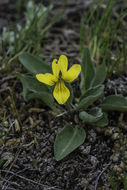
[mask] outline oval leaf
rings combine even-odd
[[[83,52],[82,53],[82,65],[81,76],[81,80],[80,87],[82,94],[91,87],[95,77],[95,68],[93,63],[91,59],[90,53],[88,48],[84,48]]]
[[[52,94],[50,87],[44,84],[37,81],[37,79],[33,78],[33,77],[22,74],[19,74],[18,72],[17,76],[21,81],[23,86],[23,90],[22,94],[25,100],[27,100],[37,98],[41,99],[45,104],[52,108],[55,106],[54,100]]]
[[[80,112],[79,116],[80,118],[80,120],[81,118],[84,123],[94,123],[101,119],[103,116],[103,114],[101,108],[96,107],[96,108],[91,109],[89,113],[88,113],[84,111]]]
[[[54,154],[57,161],[62,159],[74,150],[83,143],[86,137],[86,134],[84,129],[82,128],[74,128],[70,125],[66,125],[62,130],[56,137],[54,145]]]
[[[102,103],[101,106],[103,110],[108,110],[111,111],[109,110],[116,111],[127,111],[127,99],[125,97],[121,96],[112,95],[107,97],[106,97]]]
[[[100,127],[104,127],[108,125],[108,114],[104,112],[103,115],[103,117],[99,120],[96,122],[92,124],[95,126]]]
[[[93,102],[97,100],[101,95],[104,89],[104,87],[105,86],[101,85],[99,86],[98,86],[94,88],[89,89],[83,96],[81,96],[79,103],[77,108],[80,110],[82,109],[86,109],[88,106],[93,104]]]
[[[102,64],[96,67],[95,72],[95,78],[92,86],[94,87],[98,85],[103,84],[104,81],[106,77],[107,71],[105,63]]]
[[[28,53],[24,53],[20,55],[19,58],[20,61],[23,66],[30,72],[34,74],[43,73],[50,73],[51,71],[51,67],[47,64],[41,59],[38,57]]]

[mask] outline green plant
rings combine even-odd
[[[62,13],[64,9],[64,5],[56,14],[56,15],[51,18],[50,19],[49,15],[53,6],[53,3],[49,4],[49,6],[45,7],[42,3],[36,4],[34,0],[30,0],[25,3],[25,6],[26,10],[24,14],[25,16],[25,22],[24,24],[20,24],[18,19],[17,22],[10,31],[9,27],[4,27],[0,39],[0,50],[2,54],[2,56],[0,61],[4,66],[4,63],[6,59],[6,63],[10,63],[14,60],[18,60],[16,58],[25,51],[27,50],[33,54],[39,54],[41,50],[42,52],[42,46],[41,48],[44,39],[49,29],[58,19]],[[21,5],[21,1],[19,0],[19,4],[17,6],[18,11],[20,14]]]
[[[121,3],[121,7],[119,11],[120,12],[116,12],[115,7],[117,6],[118,2],[117,0],[112,1],[110,0],[105,1],[103,0],[100,1],[94,0],[92,4],[91,5],[89,10],[84,12],[81,23],[80,36],[80,48],[81,52],[84,45],[84,43],[88,46],[90,50],[91,56],[95,61],[96,65],[98,65],[103,62],[107,65],[107,73],[110,77],[113,71],[117,71],[118,72],[127,68],[127,58],[126,54],[127,50],[126,37],[125,31],[126,33],[126,21],[125,21],[127,14],[125,7],[126,7],[127,3],[126,1],[123,1],[123,3]]]
[[[19,59],[26,69],[34,75],[30,76],[22,74],[16,74],[21,81],[23,85],[23,92],[22,94],[25,100],[28,100],[34,98],[39,98],[48,106],[54,110],[57,111],[70,115],[70,121],[57,136],[55,142],[54,146],[54,150],[55,158],[58,160],[62,159],[84,142],[86,135],[84,127],[84,124],[88,124],[100,127],[105,127],[108,123],[108,116],[107,111],[110,110],[123,111],[127,111],[127,99],[122,96],[116,95],[118,96],[112,95],[107,97],[103,99],[102,95],[104,90],[104,86],[103,83],[105,79],[106,75],[106,71],[107,71],[105,63],[102,64],[96,67],[92,62],[88,48],[84,48],[82,51],[82,63],[80,89],[81,90],[80,97],[76,97],[76,103],[72,105],[72,88],[69,87],[70,95],[71,98],[68,97],[64,103],[66,102],[65,107],[62,107],[55,102],[52,93],[54,86],[47,86],[47,78],[47,73],[52,76],[51,69],[49,65],[39,58],[28,53],[24,53],[18,57]],[[79,118],[79,123],[74,127],[72,123],[74,114],[76,113]],[[43,73],[41,83],[36,80],[35,75],[41,74],[39,73]],[[64,79],[64,74],[60,67],[59,75]],[[101,104],[97,105],[95,102],[101,97]],[[64,61],[61,63],[64,68],[66,64]],[[54,63],[59,66],[59,61]]]
[[[111,172],[109,179],[109,183],[110,183],[112,189],[115,190],[121,190],[121,186],[122,186],[124,190],[126,190],[127,188],[127,173],[124,172],[123,174],[123,178],[122,179],[118,179],[118,178],[115,174],[114,172]]]

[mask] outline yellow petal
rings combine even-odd
[[[69,90],[65,85],[63,80],[59,80],[56,84],[55,89],[54,87],[53,95],[56,100],[59,104],[64,104],[66,102],[70,95],[70,91]]]
[[[56,83],[54,82],[57,82],[57,78],[53,75],[49,73],[45,73],[47,74],[37,74],[36,77],[39,81],[48,85],[52,86]]]
[[[66,56],[65,55],[61,55],[58,61],[59,67],[63,75],[67,70],[68,66],[68,60]]]
[[[58,78],[59,76],[59,70],[60,72],[59,68],[59,64],[57,63],[57,59],[54,59],[52,63],[52,70],[54,75]]]
[[[78,64],[74,64],[69,70],[62,75],[62,78],[67,82],[71,82],[76,79],[81,71],[81,66]]]

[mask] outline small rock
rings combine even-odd
[[[119,139],[119,133],[114,133],[112,136],[113,141],[114,140]]]
[[[91,156],[90,161],[93,166],[96,166],[98,162],[97,158],[95,156]]]
[[[114,162],[118,162],[119,160],[119,153],[117,153],[111,156],[111,160]]]
[[[96,141],[96,136],[97,136],[95,132],[93,131],[95,130],[90,130],[89,133],[89,137],[88,137],[90,142],[92,142],[92,143]]]
[[[81,153],[85,155],[89,155],[91,149],[91,145],[85,147],[83,146],[80,147]]]

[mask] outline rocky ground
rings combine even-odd
[[[38,100],[32,100],[26,103],[21,96],[22,87],[20,82],[16,77],[14,72],[18,71],[22,72],[22,68],[19,67],[14,69],[12,65],[12,71],[8,75],[1,70],[0,81],[0,130],[1,134],[0,147],[0,184],[1,190],[73,190],[110,190],[112,189],[109,183],[112,172],[120,179],[122,178],[123,174],[127,169],[125,164],[127,159],[127,114],[125,113],[110,112],[109,117],[109,125],[104,128],[97,128],[86,125],[85,128],[87,135],[85,142],[73,152],[61,161],[56,161],[53,154],[53,145],[56,134],[61,130],[68,120],[66,117],[57,117],[55,113],[45,106]],[[52,61],[47,57],[64,54],[68,56],[70,63],[81,63],[79,49],[79,39],[81,15],[89,6],[90,1],[83,3],[83,1],[79,1],[76,4],[73,0],[68,6],[60,21],[53,26],[47,37],[50,41],[43,45],[43,53],[47,61]],[[105,82],[105,96],[117,93],[127,96],[127,73],[122,73],[118,75],[115,74]],[[5,5],[1,5],[0,9],[3,10],[0,14],[4,14],[5,9],[4,8]],[[0,22],[0,26],[2,26],[6,23],[6,19]],[[77,89],[78,82],[77,80],[72,86]],[[58,9],[60,5],[56,2],[56,9]],[[8,10],[10,10],[11,5],[8,4]],[[54,9],[52,13],[53,15],[56,10]],[[121,190],[123,188],[121,183]]]

